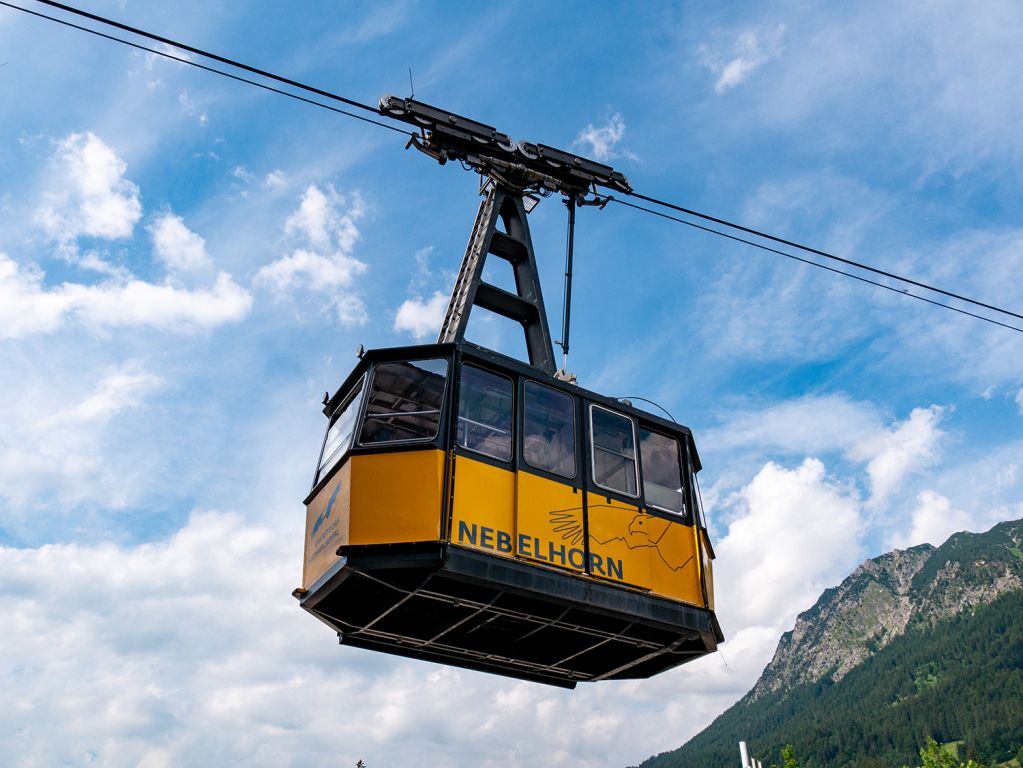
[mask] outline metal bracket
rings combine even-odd
[[[515,140],[491,126],[409,98],[385,96],[380,99],[379,110],[382,115],[410,124],[420,131],[419,135],[411,135],[408,146],[414,146],[443,164],[450,160],[459,160],[488,176],[499,178],[509,188],[537,189],[568,194],[583,193],[602,187],[621,192],[631,192],[631,185],[623,174],[604,164],[545,145]]]

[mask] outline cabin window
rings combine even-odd
[[[442,358],[416,361],[378,364],[374,370],[360,440],[363,445],[433,440],[439,429],[447,366],[447,361]]]
[[[351,443],[354,430],[362,400],[364,377],[356,385],[343,401],[341,406],[336,409],[327,432],[315,481],[318,482],[340,459],[344,455]]]
[[[593,472],[593,480],[599,487],[631,496],[638,496],[638,484],[635,431],[633,421],[629,418],[592,404],[590,411]]]
[[[457,440],[459,446],[502,461],[510,461],[512,454],[513,385],[509,378],[469,365],[463,365],[461,371]]]
[[[576,474],[574,399],[570,395],[528,380],[524,388],[523,459],[529,466],[568,478],[573,478]]]
[[[675,439],[641,428],[640,433],[640,450],[642,465],[644,495],[647,505],[666,511],[678,514],[684,514],[683,496],[679,443]]]

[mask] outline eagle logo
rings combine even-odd
[[[631,550],[650,547],[655,548],[660,559],[670,570],[679,572],[693,559],[693,555],[685,556],[687,536],[685,526],[674,524],[670,520],[639,511],[631,520],[621,535],[602,540],[591,534],[590,539],[600,545],[607,545],[620,540]],[[583,512],[582,506],[560,510],[553,510],[548,513],[553,531],[563,540],[574,546],[580,546],[584,537]],[[591,505],[588,513],[603,509],[620,509],[607,505]]]

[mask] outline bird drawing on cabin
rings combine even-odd
[[[692,553],[687,554],[686,539],[691,536],[686,526],[674,524],[668,519],[639,512],[631,518],[621,535],[604,539],[598,538],[591,533],[589,540],[604,547],[620,540],[630,550],[649,547],[655,548],[660,559],[670,570],[679,571],[692,560]],[[580,546],[584,536],[583,515],[582,506],[568,509],[550,511],[549,516],[553,532],[571,545]],[[608,505],[593,505],[588,508],[589,515],[599,514],[601,509],[621,511]]]

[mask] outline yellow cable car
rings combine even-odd
[[[525,184],[511,184],[507,172],[489,182],[437,344],[368,351],[323,409],[329,422],[307,507],[303,586],[294,592],[302,607],[333,628],[343,644],[567,687],[582,681],[647,677],[712,652],[724,640],[714,613],[711,545],[703,517],[695,477],[701,466],[690,429],[578,386],[556,371],[523,201]],[[470,311],[476,305],[520,322],[525,332],[529,364],[474,345],[463,338]],[[516,294],[482,281],[487,255],[497,255],[513,266]]]

